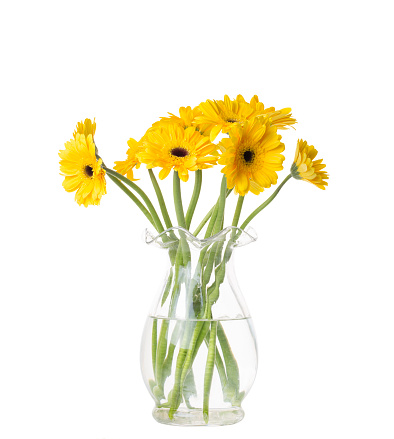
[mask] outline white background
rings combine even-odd
[[[207,436],[281,438],[369,438],[390,439],[394,438],[394,307],[392,274],[393,260],[393,119],[392,14],[390,1],[151,1],[2,1],[0,12],[1,63],[1,175],[0,439],[126,439],[138,436],[172,438]],[[257,243],[237,251],[238,279],[255,322],[261,362],[253,389],[243,403],[247,417],[239,424],[219,429],[173,428],[157,424],[150,415],[154,404],[143,384],[139,368],[139,343],[146,315],[162,280],[165,255],[144,245],[142,234],[147,222],[127,198],[108,180],[108,192],[99,207],[80,208],[62,188],[57,155],[79,120],[96,117],[96,142],[107,165],[125,158],[128,137],[139,138],[155,120],[180,107],[242,93],[248,100],[256,93],[267,106],[292,107],[298,130],[283,132],[287,158],[280,180],[285,177],[292,162],[297,138],[304,138],[317,147],[330,175],[328,190],[322,191],[307,183],[291,180],[273,203],[252,223],[259,236]],[[218,195],[220,175],[217,169],[205,173],[202,199],[195,217],[199,222]],[[243,217],[273,192],[268,189],[262,196],[247,196]],[[140,169],[141,186],[153,196],[146,170]],[[162,184],[170,205],[170,178]],[[187,197],[194,178],[183,189]],[[234,208],[234,196],[227,211]]]

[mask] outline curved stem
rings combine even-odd
[[[268,199],[252,212],[242,224],[240,227],[240,229],[244,230],[245,228],[256,215],[261,212],[264,208],[270,204],[277,195],[281,189],[284,185],[292,176],[293,175],[289,174],[278,187],[275,191]]]
[[[202,171],[203,170],[199,169],[195,172],[195,183],[193,192],[188,209],[186,215],[185,222],[186,220],[186,228],[189,229],[190,227],[191,222],[199,197],[201,191],[202,181]]]
[[[167,229],[173,227],[172,224],[171,220],[169,216],[162,192],[156,178],[152,169],[149,169],[148,171],[154,188],[159,202],[160,207],[166,226]]]
[[[103,167],[109,175],[111,175],[124,182],[125,183],[141,196],[149,210],[152,216],[153,220],[155,224],[155,227],[160,233],[164,231],[164,228],[158,215],[154,207],[149,198],[141,188],[133,182],[126,177],[113,170],[103,166]]]
[[[129,196],[146,217],[156,230],[157,230],[156,224],[155,223],[152,218],[151,214],[149,212],[136,196],[116,178],[114,177],[109,173],[108,174],[109,178],[124,192]]]

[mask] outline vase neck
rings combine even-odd
[[[234,271],[233,260],[234,249],[256,240],[256,236],[237,228],[230,227],[208,239],[200,240],[192,235],[187,230],[180,228],[172,228],[155,237],[148,235],[146,241],[168,250],[169,258],[169,265],[165,285],[153,310],[153,316],[157,317],[183,319],[224,319],[247,318],[249,314],[237,284]]]

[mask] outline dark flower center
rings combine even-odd
[[[246,163],[250,163],[252,162],[255,155],[256,154],[252,151],[248,150],[244,152],[243,157]]]
[[[171,149],[171,155],[182,158],[183,157],[185,157],[189,155],[189,152],[184,148],[178,147]]]
[[[93,177],[94,173],[92,166],[88,165],[86,165],[84,170],[86,175],[89,177]]]

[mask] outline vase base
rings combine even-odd
[[[209,418],[207,422],[205,422],[202,409],[178,409],[176,413],[173,415],[173,419],[169,419],[169,408],[155,408],[152,413],[153,416],[156,421],[163,424],[178,426],[218,426],[231,425],[240,422],[244,416],[244,410],[240,407],[231,407],[233,408],[221,409],[209,409]]]

